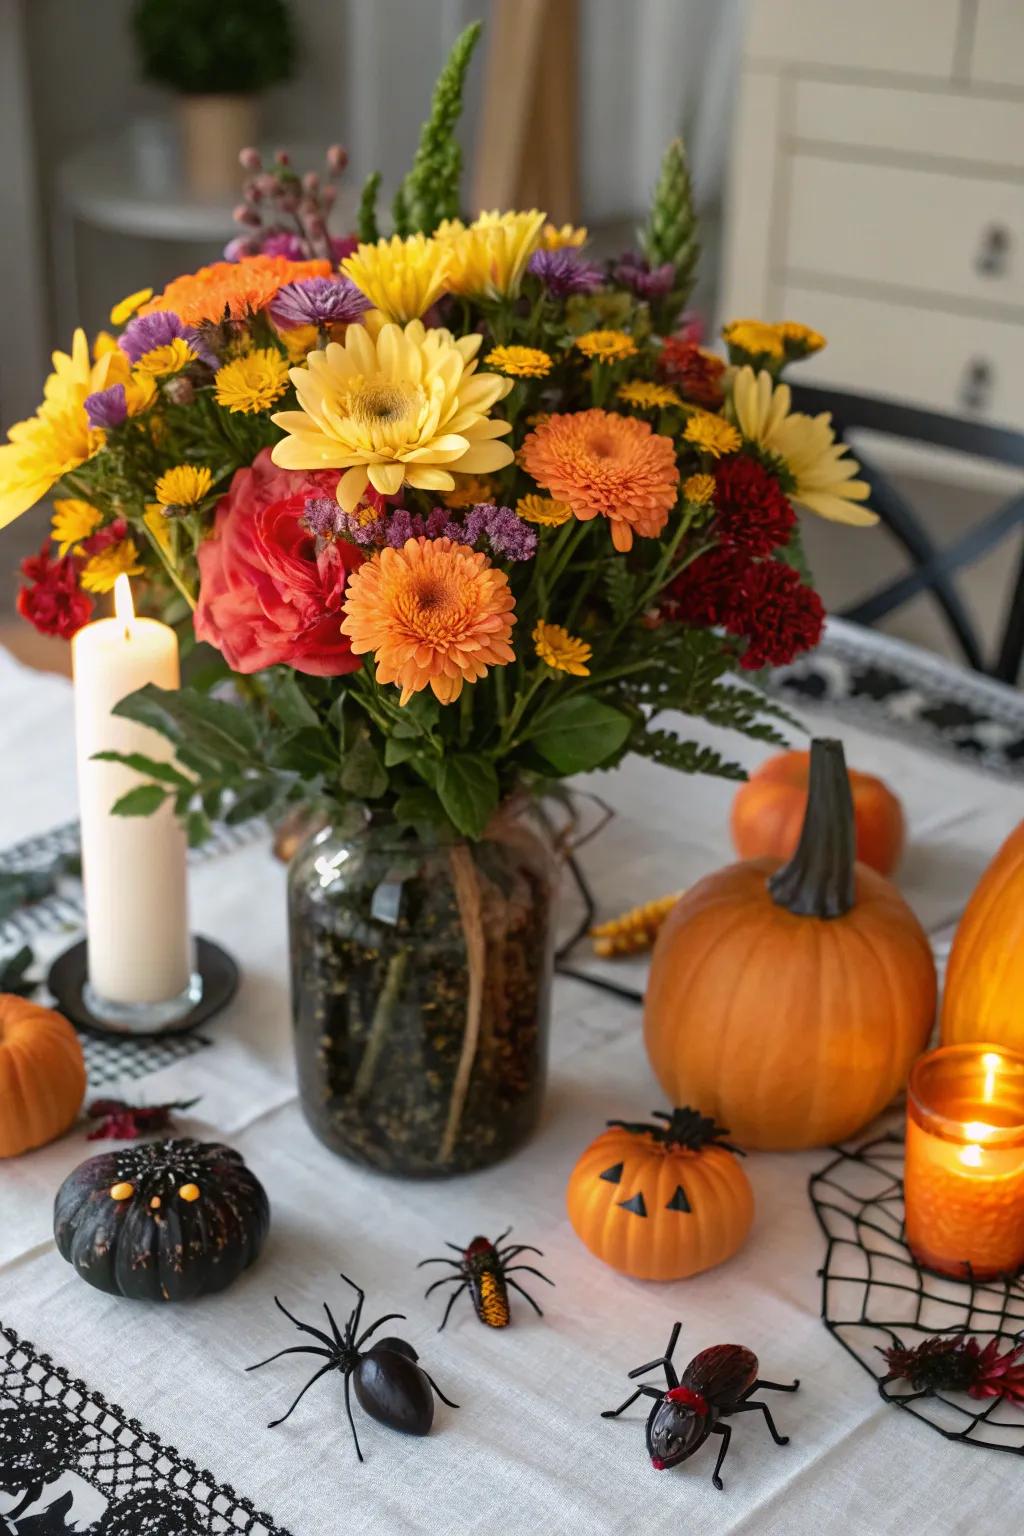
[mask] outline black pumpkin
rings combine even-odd
[[[269,1228],[269,1204],[265,1190],[237,1152],[227,1146],[184,1138],[132,1146],[90,1157],[67,1177],[56,1196],[53,1230],[60,1253],[88,1283],[108,1293],[136,1299],[178,1301],[225,1289],[256,1259]]]

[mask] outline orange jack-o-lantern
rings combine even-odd
[[[677,1108],[672,1113],[654,1112],[658,1125],[615,1122],[584,1151],[570,1177],[567,1192],[568,1215],[578,1236],[592,1253],[615,1269],[639,1279],[666,1280],[685,1278],[725,1261],[744,1243],[753,1218],[753,1194],[734,1147],[722,1139],[729,1133],[693,1109]]]

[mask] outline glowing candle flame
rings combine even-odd
[[[976,1168],[982,1166],[982,1150],[980,1146],[971,1144],[959,1149],[959,1159],[966,1166]]]
[[[114,587],[114,606],[116,619],[123,625],[125,638],[131,637],[135,614],[129,578],[125,573],[117,576]]]

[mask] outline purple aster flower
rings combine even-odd
[[[124,422],[127,416],[126,390],[123,383],[118,383],[101,391],[95,392],[86,397],[84,404],[90,428],[105,430],[116,428]]]
[[[486,539],[493,554],[515,562],[525,561],[533,557],[537,548],[538,538],[536,531],[508,507],[491,504],[477,504],[466,514],[463,524],[450,523],[445,530],[446,535],[456,541],[471,546],[477,545],[481,539]]]
[[[330,277],[315,277],[287,284],[280,289],[269,306],[272,319],[281,329],[292,329],[305,326],[325,327],[337,323],[346,323],[358,319],[369,306],[369,302],[349,278],[342,276]]]
[[[564,247],[556,250],[539,249],[530,259],[527,270],[541,281],[553,297],[563,298],[576,293],[590,293],[603,285],[604,278],[600,269],[593,264],[582,260],[575,249]]]
[[[211,367],[218,367],[218,361],[195,330],[186,326],[174,312],[167,310],[134,317],[125,328],[118,340],[118,345],[133,364],[150,351],[169,344],[176,339],[183,339],[194,353]]]
[[[306,500],[304,508],[304,521],[311,531],[319,538],[329,539],[337,536],[343,531],[345,514],[336,500],[329,497],[311,497]]]
[[[669,296],[675,282],[675,266],[669,261],[652,270],[649,261],[637,251],[627,251],[619,260],[614,269],[614,278],[622,285],[630,289],[637,297],[647,300],[655,300]]]

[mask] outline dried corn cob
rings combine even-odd
[[[590,930],[595,955],[604,958],[611,958],[644,952],[652,946],[663,921],[683,893],[678,891],[633,908],[613,920],[597,925]]]

